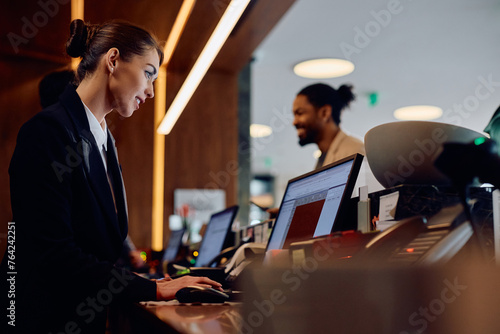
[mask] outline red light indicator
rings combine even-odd
[[[414,252],[414,248],[408,248],[405,250],[409,253],[413,253]]]

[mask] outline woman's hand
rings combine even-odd
[[[182,288],[189,286],[212,287],[222,291],[221,284],[206,277],[188,276],[184,276],[176,279],[167,278],[159,280],[156,280],[157,292],[157,300],[167,300],[174,299],[176,292]]]

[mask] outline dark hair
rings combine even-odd
[[[72,57],[76,58],[81,57],[82,59],[78,67],[77,76],[79,81],[83,80],[87,74],[93,73],[96,69],[101,56],[107,52],[111,48],[116,47],[120,53],[120,57],[126,61],[133,55],[143,55],[147,50],[154,49],[157,51],[160,59],[160,65],[163,61],[163,52],[155,37],[145,30],[126,22],[120,21],[115,21],[100,25],[93,25],[78,19],[72,21],[70,25],[70,36],[66,44],[66,52]]]
[[[43,77],[39,85],[39,91],[40,103],[43,108],[47,107],[57,102],[60,95],[61,95],[68,84],[75,84],[75,75],[74,71],[70,70],[64,70],[52,72]]]
[[[353,85],[343,84],[336,90],[332,87],[326,84],[320,83],[316,84],[310,85],[302,89],[297,95],[305,95],[313,106],[317,108],[321,108],[325,105],[330,105],[332,109],[332,119],[337,125],[340,124],[340,115],[342,110],[346,107],[348,107],[351,101],[355,100],[355,96],[352,91]]]

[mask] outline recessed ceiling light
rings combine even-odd
[[[353,63],[349,61],[341,59],[325,58],[320,59],[315,59],[302,62],[294,66],[294,73],[299,76],[307,78],[319,79],[328,78],[332,78],[337,77],[344,76],[353,72],[355,67]]]
[[[401,120],[430,120],[438,118],[442,116],[443,112],[441,108],[435,106],[425,105],[417,105],[415,106],[409,106],[398,109],[394,111],[394,118]]]
[[[272,134],[272,129],[270,126],[259,124],[251,124],[250,127],[250,136],[254,138],[266,137]]]

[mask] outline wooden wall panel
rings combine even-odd
[[[176,71],[187,71],[193,66],[208,40],[230,1],[228,0],[198,0],[193,10],[169,64],[169,69]]]
[[[124,20],[135,24],[147,29],[157,37],[160,41],[165,42],[167,38],[179,10],[182,4],[183,0],[169,0],[165,1],[149,0],[106,0],[104,9],[102,3],[87,0],[85,3],[85,19],[93,23],[102,23],[114,20]]]
[[[129,216],[129,234],[137,247],[146,248],[150,248],[151,238],[151,220],[152,192],[153,136],[154,128],[153,124],[154,106],[154,101],[150,99],[138,110],[129,118],[122,118],[117,113],[113,112],[106,117],[109,128],[115,138],[125,186],[126,190]]]
[[[0,1],[0,50],[2,54],[9,54],[18,57],[22,57],[26,56],[42,58],[46,57],[56,62],[69,61],[69,57],[65,53],[65,42],[69,34],[69,21],[71,6],[71,0],[63,0],[53,1],[47,0],[41,1],[21,0],[17,1],[9,0]]]
[[[217,71],[209,71],[203,80],[172,131],[166,138],[165,165],[165,221],[168,222],[168,216],[173,213],[173,198],[174,190],[178,188],[201,188],[224,189],[226,193],[226,206],[237,204],[237,174],[235,170],[238,161],[237,150],[238,137],[237,128],[238,121],[237,110],[237,74]],[[167,93],[171,86],[176,87],[184,74],[168,73],[167,80]],[[165,238],[169,234],[165,224]],[[171,99],[173,94],[169,93]]]

